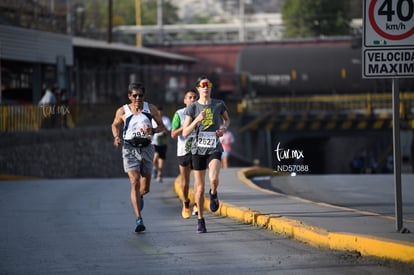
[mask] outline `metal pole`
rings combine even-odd
[[[400,136],[400,126],[399,121],[400,117],[399,106],[399,85],[398,78],[392,78],[392,93],[393,115],[393,149],[394,171],[394,175],[395,197],[395,204],[396,226],[396,231],[401,232],[403,228],[402,209],[402,202],[401,179],[401,159]]]
[[[245,32],[244,25],[245,17],[244,19],[245,14],[244,5],[245,4],[244,1],[246,0],[239,0],[239,17],[240,22],[239,37],[239,42],[244,42],[245,38]]]
[[[70,0],[66,0],[66,8],[67,12],[66,17],[66,30],[68,35],[71,35],[72,33],[72,17],[71,19],[72,13],[72,9]]]
[[[2,70],[1,65],[2,49],[1,40],[0,42],[0,106],[2,103],[2,86],[3,88],[2,81],[2,72],[1,74]]]
[[[157,24],[159,28],[158,43],[161,44],[163,43],[164,36],[163,31],[163,0],[157,0]]]
[[[112,0],[108,0],[108,22],[107,39],[107,43],[112,43],[112,11]]]
[[[271,134],[271,130],[266,125],[265,129],[266,145],[266,149],[268,153],[267,156],[267,166],[269,167],[273,167],[272,158],[272,151],[273,153],[272,145]]]
[[[141,0],[135,0],[135,4],[136,18],[136,25],[137,27],[141,27]],[[142,36],[141,32],[137,32],[136,35],[136,46],[138,47],[142,47]]]

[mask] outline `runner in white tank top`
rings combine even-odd
[[[127,140],[132,140],[135,138],[140,138],[147,139],[151,140],[151,135],[146,134],[146,128],[151,127],[151,121],[152,117],[148,102],[143,102],[143,108],[141,112],[137,114],[132,113],[127,103],[123,107],[125,114],[125,123],[123,133],[123,137],[124,141]]]
[[[190,174],[192,166],[191,163],[191,146],[194,135],[190,135],[185,138],[182,135],[183,126],[185,118],[185,112],[186,106],[176,111],[173,117],[172,124],[171,138],[177,138],[177,157],[179,168],[180,173],[181,189],[183,197],[182,216],[183,218],[187,219],[191,217],[190,206],[189,194]],[[190,89],[184,92],[184,104],[187,106],[194,102],[198,97],[197,91],[193,89]],[[193,211],[194,216],[198,212],[196,204],[194,204]]]
[[[128,175],[131,185],[130,198],[136,220],[136,225],[135,232],[140,232],[146,229],[143,222],[141,211],[143,207],[143,195],[149,192],[154,151],[153,145],[151,145],[151,137],[155,132],[163,131],[165,127],[155,105],[144,102],[145,88],[141,83],[131,83],[128,88],[128,98],[132,102],[117,109],[114,120],[112,124],[112,132],[114,139],[114,146],[117,147],[122,144],[122,140],[119,136],[122,125],[124,125],[122,136],[124,140],[122,148],[122,153],[124,169]],[[157,128],[151,128],[151,117],[158,123]]]

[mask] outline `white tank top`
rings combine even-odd
[[[146,138],[151,139],[151,137],[146,134],[145,127],[151,127],[151,120],[152,118],[148,103],[144,101],[143,110],[138,114],[133,114],[127,103],[123,106],[125,113],[126,118],[125,120],[125,124],[123,132],[123,140],[130,140],[136,138]]]
[[[177,137],[177,156],[183,156],[191,152],[191,146],[194,136],[195,138],[195,131],[193,131],[190,135],[185,138],[182,135],[182,134]],[[176,111],[176,112],[180,119],[180,128],[184,123],[185,117],[184,110],[185,112],[185,107]]]

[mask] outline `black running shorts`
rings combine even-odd
[[[208,167],[208,165],[212,159],[217,159],[221,161],[221,157],[222,153],[220,152],[215,152],[215,153],[208,155],[192,155],[192,160],[193,170],[206,170]]]
[[[164,160],[166,159],[167,145],[163,145],[159,146],[160,145],[154,145],[155,151],[157,154],[158,152],[159,158]]]
[[[177,160],[179,165],[185,167],[190,167],[192,170],[192,157],[191,153],[189,153],[183,156],[177,156]]]

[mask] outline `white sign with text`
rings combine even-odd
[[[364,14],[363,53],[363,78],[407,77],[414,77],[414,0],[364,0],[363,4]]]

